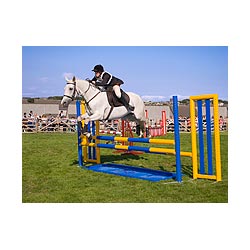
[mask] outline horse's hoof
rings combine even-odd
[[[92,137],[91,133],[87,132],[83,133],[83,135],[85,135],[88,139],[92,139]]]

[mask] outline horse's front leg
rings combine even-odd
[[[99,112],[97,112],[95,113],[90,116],[86,113],[80,116],[78,116],[77,121],[81,123],[82,120],[84,120],[84,129],[83,127],[82,133],[87,135],[88,137],[88,124],[90,121],[94,121],[99,120],[103,117],[102,116]]]
[[[87,123],[85,122],[86,120],[89,116],[86,112],[85,114],[83,114],[77,117],[77,123],[79,128],[81,132],[81,134],[87,134],[88,126],[87,128],[88,121]],[[84,120],[84,127],[82,127],[82,120]]]
[[[86,113],[77,117],[77,121],[81,121],[84,120],[84,123],[87,124],[88,124],[89,121],[93,121],[100,120],[102,119],[102,115],[98,112],[95,113],[91,115],[90,116]]]

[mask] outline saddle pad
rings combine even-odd
[[[113,106],[114,107],[124,106],[123,103],[120,102],[120,100],[115,94],[113,90],[113,89],[109,90],[106,91],[107,95],[108,101],[111,107]],[[121,89],[121,93],[125,98],[128,103],[129,103],[130,99],[128,95]]]

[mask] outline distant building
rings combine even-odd
[[[33,114],[41,115],[45,114],[58,115],[61,110],[65,110],[65,108],[60,105],[60,100],[56,100],[44,99],[34,99],[34,103],[28,103],[27,99],[23,99],[22,104],[22,113],[33,111]],[[147,102],[145,108],[148,112],[149,119],[153,122],[159,122],[162,118],[162,110],[166,111],[166,115],[167,119],[173,117],[173,112],[171,104],[167,105],[162,105],[162,103],[157,103]],[[179,105],[179,116],[186,117],[190,117],[189,105]],[[68,113],[69,117],[76,116],[76,105],[74,100],[69,106]],[[228,117],[228,109],[227,105],[219,106],[219,113],[223,118]],[[203,113],[205,116],[205,107],[203,107]],[[211,114],[213,114],[213,108],[211,108]]]

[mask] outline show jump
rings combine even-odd
[[[159,139],[141,138],[99,135],[99,121],[94,121],[88,122],[87,132],[91,134],[90,138],[81,133],[80,125],[78,128],[78,152],[79,166],[83,167],[86,163],[94,163],[96,164],[85,168],[90,170],[124,176],[154,181],[157,181],[174,178],[177,182],[181,182],[183,174],[182,172],[181,157],[192,157],[193,178],[196,179],[200,178],[221,181],[221,167],[220,144],[219,118],[218,103],[218,94],[208,94],[210,95],[190,96],[191,141],[192,152],[181,151],[180,135],[179,128],[179,121],[178,100],[177,96],[173,96],[174,130],[174,139]],[[161,154],[161,155],[170,154],[174,155],[176,164],[176,172],[170,172],[141,168],[137,167],[111,163],[101,163],[101,148],[115,149],[131,151],[141,151],[146,153]],[[81,116],[85,114],[85,102],[77,101],[76,106],[77,112],[77,116]],[[122,142],[145,143],[149,146],[119,145],[114,143],[123,143]],[[163,145],[173,145],[173,149],[152,146],[152,144]],[[204,132],[203,124],[204,110],[206,119],[206,131]],[[211,112],[211,107],[213,107],[213,114]],[[108,145],[107,142],[114,142]],[[87,123],[82,122],[84,126]],[[206,135],[206,140],[203,139]],[[211,118],[213,116],[213,122]]]

